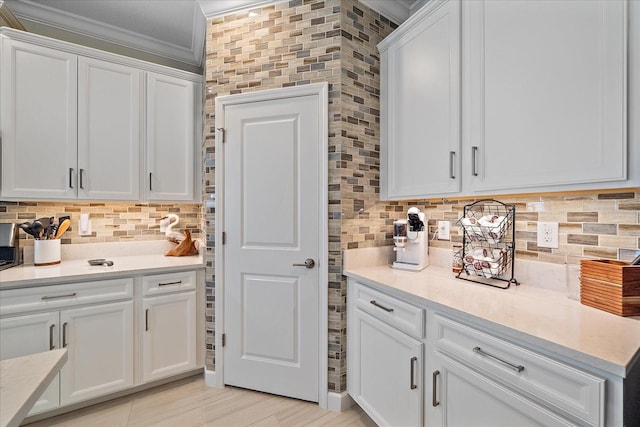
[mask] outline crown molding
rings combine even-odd
[[[375,0],[358,0],[363,4],[387,18],[398,25],[402,24],[410,15],[410,5],[403,1]]]
[[[150,53],[157,56],[186,63],[194,66],[201,67],[203,62],[204,42],[206,30],[206,21],[199,8],[195,4],[192,22],[183,25],[189,25],[193,27],[191,45],[187,47],[177,45],[165,40],[159,40],[138,32],[128,30],[89,18],[64,11],[50,6],[44,2],[38,2],[30,0],[6,0],[5,3],[10,6],[15,16],[25,23],[30,22],[86,37],[97,39],[132,49]]]

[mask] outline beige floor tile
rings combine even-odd
[[[234,387],[215,388],[206,385],[202,376],[194,376],[138,393],[31,424],[28,427],[198,427],[206,426],[225,427],[301,427],[372,427],[376,426],[359,407],[355,406],[349,410],[339,413],[320,409],[317,404]]]

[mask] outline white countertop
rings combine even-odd
[[[345,262],[345,275],[374,286],[393,294],[412,299],[418,298],[423,302],[435,308],[439,306],[455,310],[458,314],[480,326],[484,325],[515,339],[527,342],[534,346],[598,368],[623,378],[640,357],[640,321],[636,318],[624,318],[587,306],[568,298],[566,294],[529,285],[512,286],[505,290],[457,279],[451,269],[431,265],[421,272],[400,271],[391,268],[385,263],[381,265],[367,265]]]
[[[167,248],[167,243],[163,241],[152,243],[138,244],[132,243],[68,245],[73,247],[63,254],[61,264],[49,266],[35,266],[31,264],[25,264],[0,271],[0,289],[9,289],[22,287],[48,285],[68,281],[99,280],[141,274],[150,274],[193,269],[204,268],[202,252],[197,256],[169,257],[163,255]],[[87,259],[104,258],[114,262],[113,266],[90,266]]]
[[[59,349],[0,361],[0,427],[17,427],[28,413],[44,391],[54,378],[67,360],[67,349]]]

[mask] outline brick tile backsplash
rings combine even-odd
[[[164,239],[165,235],[159,231],[159,220],[169,213],[175,213],[180,217],[180,221],[175,230],[189,229],[193,238],[202,238],[203,221],[202,204],[181,204],[102,202],[46,202],[34,201],[4,202],[0,201],[0,222],[12,222],[17,223],[30,222],[37,218],[54,216],[56,221],[62,216],[71,216],[71,226],[62,238],[61,243],[66,244],[158,240]],[[79,236],[77,231],[80,213],[89,213],[92,224],[92,234],[88,236]],[[18,234],[21,247],[33,245],[33,238],[20,230]]]

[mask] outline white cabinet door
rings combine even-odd
[[[142,143],[141,132],[142,78],[143,72],[133,68],[94,59],[79,57],[78,62],[78,193],[80,199],[139,200],[140,154]]]
[[[2,93],[1,101],[2,171],[1,196],[9,198],[27,198],[48,199],[75,198],[77,189],[75,184],[77,156],[77,61],[75,55],[39,46],[3,38],[0,89]]]
[[[143,368],[143,383],[190,370],[196,368],[196,291],[154,297],[144,298],[141,323],[143,338],[142,352]]]
[[[375,422],[382,426],[422,426],[423,393],[422,389],[423,343],[376,319],[370,315],[358,309],[353,309],[350,313],[348,335],[350,339],[348,364],[349,368],[347,382],[350,394]]]
[[[58,312],[50,312],[30,315],[12,317],[0,319],[0,360],[23,356],[48,351],[55,348],[59,348]],[[27,415],[31,415],[59,407],[59,376],[56,376]]]
[[[468,193],[498,191],[531,187],[550,190],[556,185],[618,181],[627,179],[627,2],[615,0],[536,1],[484,0],[464,2],[464,59],[465,111],[464,172],[465,187]]]
[[[499,427],[526,426],[569,426],[573,424],[548,411],[518,394],[490,380],[473,370],[436,351],[432,354],[433,366],[431,372],[426,372],[425,383],[430,385],[430,393],[426,400],[426,424],[432,426],[458,426],[462,427],[475,426]]]
[[[460,158],[461,131],[460,112],[460,1],[448,0],[441,2],[432,2],[425,6],[380,44],[381,58],[381,198],[404,199],[436,194],[446,194],[459,192],[461,187]]]
[[[69,404],[106,394],[133,386],[133,301],[115,303],[60,311],[60,322],[62,331],[62,346],[68,349],[68,361],[61,371],[61,404]]]
[[[196,83],[178,78],[147,72],[147,96],[146,175],[146,200],[183,200],[192,201],[194,197],[194,169],[200,166],[194,164],[195,158],[194,146]]]

